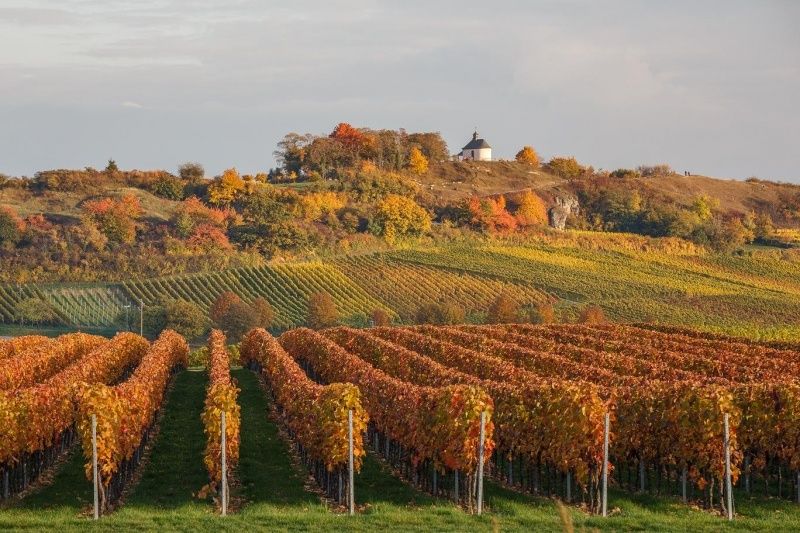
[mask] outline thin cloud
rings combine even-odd
[[[124,107],[129,108],[141,109],[145,107],[141,104],[137,102],[131,101],[125,101],[120,104]]]

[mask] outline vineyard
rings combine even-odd
[[[510,294],[523,306],[547,300],[554,302],[558,313],[566,320],[574,319],[580,307],[588,303],[600,305],[612,320],[630,322],[658,322],[764,340],[800,340],[796,317],[800,312],[800,264],[791,251],[763,253],[756,256],[716,255],[696,249],[684,242],[619,235],[570,233],[523,243],[481,242],[393,251],[314,262],[297,262],[198,274],[100,284],[44,284],[0,285],[0,322],[15,323],[19,304],[34,297],[50,303],[60,325],[125,329],[136,324],[139,301],[150,307],[178,299],[192,301],[207,311],[217,295],[230,290],[249,302],[263,296],[276,312],[274,331],[305,325],[308,296],[321,290],[331,294],[343,323],[362,326],[375,309],[386,309],[397,323],[413,323],[422,305],[447,301],[464,310],[470,322],[480,322],[489,305],[499,294]]]
[[[208,374],[185,370],[189,350],[184,339],[170,330],[151,343],[127,332],[110,339],[75,333],[54,339],[24,337],[0,342],[0,441],[1,496],[11,516],[24,520],[36,515],[24,510],[27,500],[57,496],[65,484],[95,488],[95,516],[110,524],[124,516],[129,494],[146,481],[159,449],[178,447],[185,439],[195,452],[180,457],[197,476],[186,490],[193,506],[212,499],[217,512],[236,520],[248,520],[248,493],[264,448],[254,448],[251,439],[272,423],[289,469],[331,509],[371,516],[381,511],[364,511],[362,490],[370,494],[368,478],[383,470],[386,480],[434,502],[448,502],[465,517],[488,512],[503,520],[504,498],[557,498],[593,524],[623,524],[621,517],[605,517],[608,497],[642,494],[704,509],[691,512],[721,521],[714,511],[743,521],[760,501],[790,507],[800,503],[800,385],[800,348],[791,342],[760,342],[673,326],[600,324],[419,326],[370,328],[293,329],[276,338],[262,328],[250,331],[241,341],[239,360],[245,369],[235,371],[223,332],[214,329],[208,341]],[[170,383],[192,379],[203,377],[194,410],[170,409]],[[181,434],[163,442],[179,419],[191,424],[195,437]],[[72,467],[81,475],[61,475]]]

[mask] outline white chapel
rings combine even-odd
[[[478,137],[478,132],[475,131],[471,140],[468,144],[464,146],[460,155],[460,160],[488,161],[492,161],[492,150],[490,145],[485,141],[487,140]]]

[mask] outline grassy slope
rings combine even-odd
[[[82,214],[80,206],[87,199],[107,196],[115,198],[131,194],[137,197],[143,210],[143,217],[156,221],[164,221],[169,219],[173,213],[177,202],[164,199],[156,196],[147,191],[137,188],[121,186],[117,184],[100,183],[92,192],[50,191],[39,193],[13,188],[0,189],[0,205],[11,205],[23,216],[38,214],[43,214],[59,218],[79,219]]]
[[[429,173],[417,178],[423,189],[434,197],[452,202],[474,195],[478,196],[515,192],[529,188],[542,192],[544,196],[561,191],[569,190],[568,182],[560,177],[550,174],[543,169],[532,169],[528,166],[511,161],[477,162],[447,162],[432,165]],[[776,202],[782,193],[797,194],[797,185],[769,183],[749,183],[744,181],[695,175],[685,176],[681,173],[668,177],[637,179],[641,187],[665,194],[680,204],[688,205],[696,196],[704,194],[719,199],[721,209],[738,211],[744,213],[763,204]]]
[[[490,512],[482,517],[470,516],[446,502],[418,493],[391,476],[374,458],[369,457],[356,481],[356,498],[361,511],[354,519],[328,510],[316,497],[303,488],[304,475],[294,469],[275,427],[266,417],[267,401],[257,384],[256,376],[245,369],[233,372],[240,383],[243,426],[239,475],[241,483],[234,494],[247,502],[240,511],[224,519],[215,515],[211,505],[191,496],[206,480],[202,460],[204,439],[199,416],[203,402],[206,378],[203,372],[191,371],[181,373],[169,398],[160,434],[139,484],[120,509],[95,524],[85,517],[91,495],[82,471],[82,459],[77,452],[61,470],[52,485],[22,501],[18,506],[0,511],[0,530],[89,530],[112,531],[149,530],[218,531],[288,530],[419,531],[561,531],[560,519],[553,501],[514,494],[488,482],[486,499]],[[609,503],[615,514],[610,518],[590,517],[575,509],[569,512],[576,525],[605,530],[644,530],[649,531],[790,530],[800,528],[800,507],[787,502],[737,500],[740,518],[731,525],[710,514],[688,508],[670,499],[612,493]]]

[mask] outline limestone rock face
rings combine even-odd
[[[551,227],[562,230],[565,229],[566,220],[570,214],[578,214],[580,206],[577,199],[573,196],[562,196],[560,195],[555,198],[556,205],[550,208],[548,212],[549,223]]]

